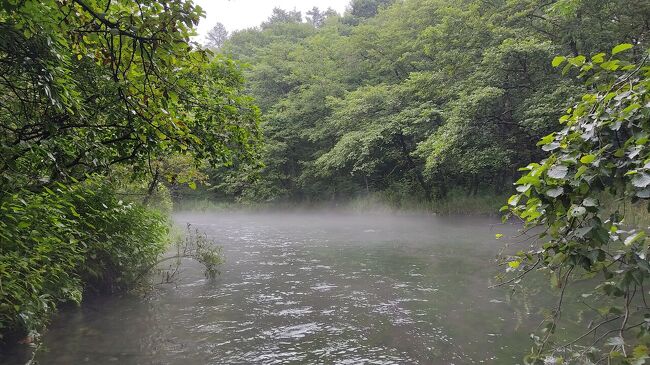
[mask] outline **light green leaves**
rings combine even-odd
[[[561,56],[555,56],[552,61],[552,65],[553,67],[557,67],[561,65],[561,64],[565,62],[566,58],[567,57]]]
[[[614,47],[611,52],[613,56],[619,53],[630,49],[633,48],[633,45],[628,43],[623,43],[625,44],[620,44]]]
[[[592,154],[589,154],[582,157],[581,156],[580,162],[584,164],[590,164],[596,159],[596,155]]]
[[[591,61],[596,64],[598,64],[604,62],[605,53],[599,53],[595,55],[591,58]]]
[[[568,58],[569,63],[572,65],[579,67],[585,64],[586,58],[586,57],[582,55],[578,55],[578,56]]]

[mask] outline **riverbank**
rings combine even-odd
[[[408,200],[400,199],[390,199],[378,193],[357,197],[344,201],[311,201],[293,202],[285,201],[263,202],[237,202],[200,197],[187,198],[174,202],[174,211],[218,212],[231,211],[260,212],[306,210],[313,211],[327,210],[331,211],[352,212],[406,214],[412,213],[440,215],[473,215],[500,217],[499,209],[506,204],[508,195],[487,194],[469,195],[458,193],[453,193],[442,199],[430,201],[412,199]]]

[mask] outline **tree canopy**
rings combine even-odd
[[[256,130],[257,108],[237,90],[243,82],[233,62],[222,58],[207,63],[207,53],[194,46],[189,39],[203,11],[189,2],[80,1],[27,1],[5,4],[0,13],[0,55],[2,102],[0,125],[3,130],[0,140],[0,170],[3,187],[16,186],[34,187],[70,178],[80,179],[89,173],[104,172],[113,164],[128,163],[137,170],[145,170],[150,161],[171,153],[192,155],[197,161],[205,159],[214,164],[231,163],[234,158],[251,158],[250,147],[258,137]]]
[[[648,5],[642,1],[579,1],[557,0],[542,4],[528,0],[486,2],[482,1],[409,0],[408,1],[353,1],[345,15],[328,17],[321,25],[300,22],[301,16],[278,11],[260,28],[235,32],[220,52],[250,65],[246,70],[247,87],[264,112],[263,129],[267,141],[260,178],[230,190],[237,198],[249,200],[321,200],[342,199],[375,193],[396,201],[441,199],[453,192],[463,194],[502,193],[519,175],[518,167],[541,159],[545,153],[536,147],[536,141],[558,128],[557,122],[569,98],[584,89],[580,83],[556,73],[550,62],[557,54],[592,55],[621,43],[637,44],[647,37]]]
[[[42,328],[54,308],[62,302],[79,302],[84,291],[113,291],[131,288],[157,260],[169,241],[169,224],[160,212],[169,202],[164,177],[172,183],[188,183],[192,188],[201,177],[198,166],[221,167],[243,162],[255,163],[260,137],[258,109],[245,93],[240,67],[230,59],[213,55],[190,41],[203,10],[189,1],[78,0],[0,1],[0,283],[0,343],[17,336],[31,335]]]

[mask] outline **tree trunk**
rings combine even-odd
[[[421,171],[420,171],[418,167],[413,160],[411,156],[405,141],[402,133],[397,134],[397,141],[406,160],[408,164],[412,169],[415,173],[416,179],[422,188],[425,194],[425,198],[427,202],[431,202],[431,187],[426,183]]]

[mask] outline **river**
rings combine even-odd
[[[81,307],[63,310],[55,319],[46,333],[35,360],[38,364],[297,364],[517,364],[530,346],[528,335],[535,323],[529,312],[533,312],[523,299],[509,300],[506,289],[489,289],[498,270],[494,259],[505,242],[495,239],[495,233],[512,236],[516,228],[491,218],[320,212],[295,212],[291,213],[178,213],[174,218],[180,227],[189,222],[222,245],[226,261],[216,279],[205,279],[198,264],[186,262],[176,284],[160,286],[146,297],[131,295],[91,300]]]

